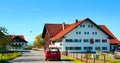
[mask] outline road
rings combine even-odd
[[[32,51],[32,50],[29,52],[23,52],[23,55],[22,56],[12,60],[6,63],[69,63],[71,62],[65,59],[61,59],[61,61],[53,60],[49,61],[45,61],[44,52],[42,51]]]

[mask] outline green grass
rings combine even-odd
[[[108,56],[106,56],[106,61],[113,63],[120,63],[120,59],[113,59]],[[99,59],[96,60],[104,60],[103,55],[101,55],[100,54]]]
[[[2,55],[0,52],[0,63],[2,62],[6,62],[13,59],[22,55],[22,53],[20,52],[15,52],[11,53],[6,53]]]
[[[85,62],[81,62],[81,61],[74,58],[68,56],[62,55],[62,58],[66,58],[64,59],[69,60],[73,63],[83,63]]]

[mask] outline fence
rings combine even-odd
[[[78,59],[86,63],[111,63],[106,61],[112,59],[112,57],[110,57],[110,55],[103,53],[97,54],[93,53],[68,53],[64,55],[67,55],[74,58]]]

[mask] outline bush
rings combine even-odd
[[[14,52],[10,53],[0,54],[0,63],[6,62],[13,59],[22,55],[22,53],[20,52]]]

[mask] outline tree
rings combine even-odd
[[[43,45],[43,43],[42,34],[38,35],[35,37],[33,45],[35,49],[37,46],[37,48],[41,48]]]
[[[4,27],[0,27],[0,52],[6,52],[7,51],[7,47],[10,46],[11,40],[11,38],[7,35],[4,34],[8,34],[7,31],[8,30]]]

